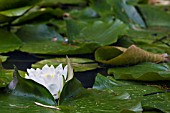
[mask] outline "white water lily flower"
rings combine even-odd
[[[54,99],[58,99],[60,96],[60,94],[67,79],[68,70],[67,69],[67,65],[66,65],[63,70],[62,64],[61,64],[57,67],[55,69],[53,65],[52,65],[49,67],[46,63],[46,65],[42,67],[42,69],[37,68],[36,70],[32,68],[31,69],[27,69],[27,73],[25,77],[27,79],[31,79],[47,88],[52,95],[53,95]]]

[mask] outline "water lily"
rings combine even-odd
[[[60,96],[62,90],[65,83],[65,82],[69,81],[67,80],[68,78],[68,68],[67,64],[63,69],[62,64],[58,65],[56,68],[52,65],[49,67],[46,63],[46,65],[42,67],[42,69],[37,68],[37,69],[30,68],[32,69],[27,69],[27,73],[25,77],[26,79],[30,79],[42,85],[47,88],[52,95],[53,95],[54,99],[58,99]]]

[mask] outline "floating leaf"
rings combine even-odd
[[[130,19],[134,21],[134,22],[138,24],[142,27],[146,27],[145,24],[145,23],[140,15],[135,7],[127,4],[127,1],[129,0],[123,0],[122,3],[122,7]]]
[[[4,56],[0,55],[0,61],[5,62],[7,60],[8,56]]]
[[[25,6],[27,7],[23,7],[15,9],[8,10],[2,11],[0,11],[0,14],[3,15],[10,17],[14,17],[12,16],[16,17],[14,16],[20,16],[24,14],[27,10],[31,8],[31,6]]]
[[[24,43],[20,50],[25,52],[41,54],[78,54],[87,53],[91,53],[100,45],[93,43],[87,43],[76,45],[71,45],[64,42],[64,38],[59,34],[52,28],[44,24],[39,24],[41,25],[26,25],[20,28],[22,29],[18,30],[17,34]]]
[[[14,34],[5,30],[1,29],[0,30],[0,41],[1,39],[0,44],[0,49],[1,47],[0,52],[1,53],[5,53],[11,51],[15,51],[13,50],[19,49],[19,48],[22,44],[22,43],[18,37]]]
[[[11,73],[8,71],[2,68],[2,65],[0,68],[0,89],[2,87],[6,87],[7,84],[9,84],[13,77],[12,78],[12,73]]]
[[[169,23],[170,18],[170,14],[166,12],[167,11],[160,9],[162,8],[158,6],[146,5],[138,5],[139,8],[145,20],[146,20],[146,24],[149,26],[155,27],[155,26],[159,27],[157,28],[160,29],[160,27],[166,27],[164,28],[169,27],[170,27],[170,21]]]
[[[169,32],[169,29],[167,28],[153,28],[149,27],[148,29],[142,30],[129,30],[127,36],[128,37],[123,37],[127,40],[124,40],[124,42],[119,42],[119,45],[124,47],[125,44],[129,41],[126,39],[130,39],[133,43],[134,44],[141,48],[150,52],[157,53],[165,53],[170,54],[170,50],[168,45],[169,41],[169,34],[168,36]],[[120,40],[122,39],[121,37]]]
[[[109,22],[99,21],[95,21],[95,22],[91,24],[89,21],[89,23],[85,22],[78,22],[71,20],[67,20],[67,29],[69,33],[68,36],[73,42],[83,43],[87,42],[91,42],[99,44],[102,46],[103,45],[108,45],[116,42],[119,36],[126,32],[128,28],[127,27],[124,23],[119,20],[116,20],[114,23],[113,21]]]
[[[94,52],[97,47],[99,47],[99,45],[95,43],[87,43],[76,45],[64,44],[60,42],[50,42],[46,41],[42,42],[37,42],[37,43],[33,41],[31,42],[33,43],[26,44],[20,49],[21,51],[26,52],[38,54],[52,54],[63,55],[67,55],[72,54],[70,55],[77,54],[85,54]]]
[[[1,25],[6,24],[10,22],[16,18],[14,17],[8,17],[4,15],[0,14],[0,23]]]
[[[21,97],[10,95],[2,94],[4,93],[0,92],[0,99],[1,109],[0,111],[3,112],[8,113],[15,112],[13,113],[21,112],[28,113],[32,112],[36,113],[40,112],[51,113],[59,113],[61,112],[55,109],[46,108],[39,106],[35,105],[34,102],[36,101],[29,99],[31,98]]]
[[[79,97],[85,90],[82,85],[80,81],[78,81],[74,76],[73,79],[69,80],[71,81],[66,82],[61,93],[58,103],[59,105],[63,103],[63,101],[66,101],[73,98]]]
[[[164,54],[156,54],[149,52],[146,51],[137,47],[134,45],[130,46],[130,47],[126,49],[126,48],[110,46],[105,46],[97,49],[95,53],[95,57],[96,61],[101,62],[107,64],[119,66],[122,65],[128,65],[137,64],[143,62],[153,62],[157,63],[167,61],[168,59],[166,54],[164,57]]]
[[[107,0],[90,0],[90,7],[92,7],[96,12],[97,10],[97,14],[98,12],[100,16],[104,16],[111,15],[111,13],[112,13],[110,4],[107,3]]]
[[[128,99],[122,100],[116,99],[113,97],[117,97],[112,93],[108,93],[107,91],[103,91],[91,89],[88,89],[86,93],[82,94],[82,96],[78,98],[73,99],[63,103],[64,106],[70,106],[72,111],[75,112],[86,112],[84,113],[93,112],[98,112],[115,113],[119,113],[124,109],[128,109],[134,106],[136,106],[139,104],[134,100]],[[137,113],[133,111],[132,113]]]
[[[129,23],[131,24],[135,23],[141,26],[141,27],[145,27],[145,23],[140,15],[134,6],[127,4],[128,0],[108,0],[108,3],[111,4],[112,4],[113,11],[116,17],[125,22],[129,24]]]
[[[101,90],[105,89],[109,89],[115,86],[119,85],[119,84],[115,82],[100,74],[98,74],[95,80],[95,82],[93,86],[94,89],[98,89]]]
[[[163,90],[159,88],[159,85],[147,85],[145,85],[149,83],[142,82],[122,81],[116,81],[112,78],[106,77],[100,77],[102,75],[97,75],[96,78],[98,79],[96,79],[95,83],[96,81],[99,85],[101,83],[102,86],[104,80],[105,81],[107,82],[104,84],[112,84],[110,83],[115,82],[119,85],[114,85],[108,89],[107,90],[111,91],[109,92],[114,92],[114,94],[118,95],[122,95],[122,93],[128,93],[130,96],[131,97],[130,100],[126,99],[128,101],[135,99],[137,103],[135,103],[134,108],[137,110],[141,110],[141,105],[142,102],[142,108],[146,109],[145,111],[147,112],[147,107],[148,108],[151,110],[155,111],[155,109],[162,112],[169,112],[170,110],[168,106],[170,106],[169,97],[170,97],[170,93],[164,93],[147,96],[143,96],[143,95],[155,92],[163,92]],[[131,113],[128,109],[124,109],[122,112],[124,111],[126,113],[130,112]],[[117,105],[120,101],[116,101]],[[119,105],[119,109],[120,107],[122,105]],[[99,80],[98,78],[99,76],[100,78]],[[155,82],[157,83],[159,84],[159,82]],[[132,105],[131,108],[133,109]],[[141,101],[141,103],[140,103],[139,101]],[[114,81],[111,80],[113,79]],[[114,103],[113,106],[115,105]],[[103,78],[103,82],[102,80]],[[101,90],[103,90],[102,88]],[[110,97],[109,99],[111,99]]]
[[[59,107],[60,109],[59,111],[54,109],[46,108],[39,106],[35,105],[33,100],[29,99],[29,98],[13,96],[3,95],[5,94],[0,93],[0,97],[1,101],[0,102],[1,106],[1,110],[0,111],[3,112],[10,113],[11,111],[14,112],[22,112],[27,113],[32,112],[36,112],[57,113],[80,112],[86,113],[93,112],[100,112],[98,111],[104,112],[108,112],[121,113],[119,112],[123,109],[128,109],[135,105],[136,104],[137,106],[137,102],[136,101],[126,100],[122,101],[113,99],[114,95],[113,94],[109,94],[106,92],[90,90],[89,89],[88,93],[84,93],[81,98],[77,98],[71,101],[65,101],[64,105],[60,105]],[[118,104],[113,104],[113,103],[117,103]],[[109,97],[109,99],[108,99],[107,97]],[[107,101],[106,101],[107,99],[109,100]]]
[[[45,21],[49,21],[49,19],[53,18],[57,18],[62,17],[63,13],[64,13],[61,9],[57,8],[56,9],[48,8],[40,8],[36,6],[34,7],[29,10],[23,15],[13,21],[12,24],[16,25],[17,24],[30,23],[30,21],[33,21],[33,23],[38,23],[42,22],[41,23]]]
[[[0,7],[0,23],[2,23],[2,25],[6,25],[7,24],[12,23],[12,21],[16,19],[18,17],[22,15],[31,8],[33,4],[37,3],[41,0],[33,1],[24,1],[24,2],[20,0],[13,0],[15,1],[8,0],[10,1],[1,0],[0,3],[1,4]]]
[[[93,61],[95,60],[92,60],[84,58],[70,58],[69,56],[70,62],[71,60],[71,65],[72,65],[75,72],[81,72],[91,70],[98,68],[98,64]],[[35,68],[39,68],[44,67],[42,66],[46,64],[50,65],[54,65],[54,67],[60,64],[60,63],[65,64],[65,58],[54,58],[50,59],[46,59],[38,62],[34,64],[32,64],[32,67]]]
[[[170,72],[169,65],[158,64],[150,63],[141,63],[143,64],[134,65],[136,66],[124,67],[114,68],[110,68],[108,71],[109,74],[113,74],[116,79],[134,80],[151,81],[168,80],[170,80]]]
[[[168,105],[170,105],[169,101],[169,97],[168,94],[155,95],[149,96],[142,96],[145,94],[149,94],[147,93],[162,91],[162,90],[157,87],[144,85],[143,82],[141,85],[138,81],[137,83],[132,82],[118,81],[111,79],[107,77],[101,77],[102,75],[97,75],[96,78],[96,83],[97,81],[99,86],[103,84],[103,80],[104,81],[108,84],[112,84],[112,82],[114,82],[119,85],[114,85],[106,90],[101,89],[97,90],[93,89],[81,90],[76,90],[79,95],[75,97],[75,90],[70,94],[66,93],[68,97],[61,103],[60,107],[61,111],[54,111],[54,110],[32,105],[34,101],[28,98],[22,97],[11,96],[1,95],[0,93],[1,105],[1,111],[5,111],[8,113],[9,110],[5,110],[8,108],[12,109],[12,110],[17,108],[17,110],[24,111],[29,109],[29,113],[31,111],[39,110],[37,111],[46,111],[54,113],[63,112],[63,113],[74,112],[82,112],[86,113],[91,112],[107,112],[121,113],[119,112],[126,113],[139,113],[143,111],[143,107],[149,107],[151,108],[160,110],[164,112],[168,112],[169,110]],[[78,85],[74,85],[73,90],[76,86],[80,86]],[[69,87],[68,89],[71,90],[72,88]],[[73,82],[75,79],[70,80]],[[97,78],[100,76],[100,80]],[[66,87],[71,86],[69,85]],[[10,106],[9,104],[10,101]]]
[[[8,86],[8,89],[11,93],[11,95],[19,96],[32,99],[32,100],[40,102],[45,104],[52,105],[56,105],[56,103],[53,97],[49,91],[43,86],[37,83],[32,80],[29,80],[21,77],[17,69],[18,68],[15,68],[14,77],[13,79]]]
[[[41,1],[42,0],[35,0],[37,1],[31,0],[24,0],[26,1],[18,0],[11,0],[5,1],[7,0],[1,0],[0,3],[1,4],[0,7],[0,11],[9,10],[9,9],[13,9],[26,6],[33,5]]]
[[[16,34],[17,34],[20,39],[25,43],[31,43],[35,41],[36,42],[38,41],[39,42],[49,41],[48,42],[64,41],[63,37],[57,33],[54,29],[55,28],[49,27],[48,26],[44,24],[39,24],[41,25],[27,25],[23,26],[18,30]],[[56,40],[52,40],[55,38],[56,38]]]

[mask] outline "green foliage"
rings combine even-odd
[[[31,8],[31,6],[25,6],[27,7],[16,8],[18,9],[14,9],[2,11],[1,10],[0,14],[3,15],[10,17],[20,16],[24,14],[27,10]]]
[[[59,113],[79,112],[86,113],[92,112],[123,113],[159,112],[170,112],[169,105],[170,94],[167,90],[169,86],[170,75],[169,62],[170,47],[169,24],[170,17],[169,12],[169,6],[152,5],[146,0],[58,0],[27,0],[23,1],[19,0],[0,0],[0,63],[9,62],[7,58],[8,54],[15,52],[24,52],[27,54],[31,54],[45,59],[30,65],[35,68],[40,68],[46,64],[56,66],[61,63],[68,66],[69,73],[68,80],[61,93],[61,99],[55,100],[46,88],[38,84],[31,80],[24,79],[25,73],[17,70],[9,70],[5,69],[0,65],[0,103],[1,107],[0,111],[8,113],[15,112],[21,112],[28,113],[32,112]],[[83,88],[81,82],[74,77],[73,69],[76,74],[83,73],[91,74],[92,70],[99,71],[98,67],[106,75],[97,74],[92,88],[87,89]],[[59,105],[60,110],[52,109],[36,105],[35,101],[55,107]],[[70,54],[72,58],[65,63],[65,56]],[[90,79],[89,76],[85,75],[85,79]],[[13,71],[15,72],[13,78]],[[9,91],[8,93],[4,91]]]
[[[58,8],[54,9],[50,8],[44,8],[36,7],[37,6],[33,7],[29,10],[24,15],[19,17],[12,22],[12,24],[16,25],[30,22],[33,23],[37,23],[35,24],[40,23],[41,23],[45,21],[47,21],[51,18],[55,17],[56,18],[62,17],[63,13],[63,10],[62,10]],[[35,20],[33,19],[38,18]]]
[[[62,92],[61,93],[60,99],[59,99],[58,103],[59,105],[63,103],[63,101],[66,101],[70,99],[73,99],[80,96],[85,90],[80,82],[81,81],[79,81],[75,78],[73,78],[73,79],[67,82],[64,87]]]
[[[9,84],[13,77],[12,78],[12,73],[11,73],[8,71],[4,69],[3,68],[1,63],[0,65],[0,88],[5,87],[6,87],[7,84]]]
[[[6,53],[10,51],[15,51],[13,50],[19,49],[19,48],[22,44],[22,43],[18,37],[14,34],[6,30],[2,29],[0,29],[0,41],[1,39],[0,44],[0,49],[1,47],[0,52],[1,53]]]
[[[1,61],[4,62],[7,60],[8,56],[4,56],[0,55],[0,63]]]
[[[160,8],[162,7],[157,6],[159,7],[156,7],[148,5],[139,5],[139,8],[142,13],[144,18],[145,18],[147,26],[148,24],[148,26],[152,26],[154,27],[156,26],[159,27],[157,26],[162,27],[170,27],[169,24],[170,14],[168,13],[163,9]]]
[[[9,9],[13,9],[26,6],[33,5],[41,1],[42,0],[35,0],[37,1],[31,0],[24,0],[26,1],[18,0],[11,0],[5,1],[7,0],[1,0],[0,3],[1,4],[0,7],[0,11],[9,10]]]
[[[93,88],[100,90],[104,90],[102,89],[106,90],[104,89],[109,89],[113,87],[114,86],[116,86],[120,84],[116,82],[111,80],[104,76],[100,74],[99,73],[95,79],[95,82],[93,86]]]
[[[162,111],[163,112],[169,112],[170,110],[167,106],[168,104],[169,106],[169,93],[162,93],[158,94],[145,96],[143,95],[155,92],[164,92],[164,91],[155,85],[156,86],[150,85],[145,85],[148,83],[142,82],[134,82],[120,81],[116,81],[112,78],[101,77],[102,75],[97,75],[96,80],[94,86],[96,87],[100,83],[104,85],[103,82],[104,81],[105,81],[105,84],[111,84],[113,83],[111,82],[117,82],[118,85],[113,84],[111,88],[111,86],[109,85],[109,87],[107,88],[107,92],[109,88],[110,93],[111,92],[115,92],[113,93],[123,98],[125,97],[129,97],[125,99],[127,101],[125,102],[127,105],[128,101],[130,101],[135,100],[142,103],[142,108],[146,109],[149,108],[154,109],[158,109]],[[136,110],[142,110],[141,107],[140,103],[134,103],[137,105],[133,108],[136,108]],[[117,105],[120,100],[115,102],[117,103],[116,104],[112,104],[113,106]],[[103,90],[103,88],[98,88],[98,90]],[[103,79],[103,81],[102,82],[101,78]],[[130,97],[128,96],[129,94],[130,96]],[[128,111],[126,110],[125,110],[126,112]],[[107,87],[107,85],[104,86],[106,86]],[[110,97],[109,99],[111,99]],[[112,81],[113,80],[115,81]],[[120,96],[121,95],[123,96]],[[120,105],[119,106],[120,108]]]
[[[170,72],[169,65],[165,64],[158,64],[150,63],[146,62],[148,63],[144,63],[133,66],[125,67],[115,68],[111,68],[108,70],[108,74],[113,74],[116,79],[135,80],[148,81],[150,81],[168,80],[169,81],[170,79]]]
[[[71,20],[67,20],[68,37],[74,42],[80,43],[87,42],[91,42],[99,44],[102,46],[104,45],[108,45],[116,42],[119,36],[126,32],[127,28],[127,26],[123,23],[121,21],[117,20],[115,22],[111,21],[106,22],[102,21],[96,21],[91,24],[89,21],[89,23],[85,22],[78,22]]]
[[[131,5],[128,5],[127,2],[129,0],[107,0],[109,4],[112,4],[112,7],[114,11],[115,16],[121,20],[127,23],[132,24],[134,23],[140,25],[141,27],[145,27],[146,26],[144,21],[140,15],[135,7]]]

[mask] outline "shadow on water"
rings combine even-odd
[[[32,64],[40,60],[42,60],[42,58],[39,58],[33,55],[26,53],[18,51],[13,51],[15,52],[10,52],[5,54],[1,54],[4,55],[9,56],[9,57],[6,62],[2,63],[2,64],[5,69],[12,69],[14,68],[14,64],[19,70],[26,71],[27,68],[31,68],[31,64]]]

